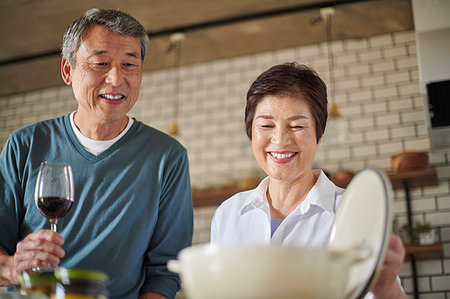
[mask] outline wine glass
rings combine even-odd
[[[50,162],[46,161],[41,163],[36,183],[35,194],[35,203],[38,209],[50,222],[52,231],[56,232],[58,220],[65,216],[73,205],[74,199],[74,186],[72,169],[69,163],[63,162]]]

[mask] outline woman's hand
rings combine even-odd
[[[374,298],[407,298],[399,284],[397,277],[402,269],[405,255],[405,249],[401,240],[397,235],[391,235],[390,237],[388,246],[384,261],[382,270],[380,274],[373,290]]]
[[[14,269],[17,275],[19,275],[25,271],[29,271],[33,268],[55,266],[59,264],[61,259],[65,254],[64,250],[60,247],[64,244],[64,239],[57,233],[47,229],[43,229],[28,235],[21,241],[17,245],[13,260],[14,260]]]

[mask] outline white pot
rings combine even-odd
[[[419,240],[419,244],[424,245],[433,244],[436,242],[435,231],[434,229],[433,229],[426,233],[419,233],[418,236]]]
[[[232,298],[247,299],[300,298],[319,299],[334,298],[338,299],[347,297],[344,292],[348,277],[350,266],[356,262],[362,260],[370,255],[366,250],[354,250],[344,253],[337,253],[324,249],[303,248],[271,245],[267,246],[254,245],[250,246],[234,246],[222,247],[210,245],[198,245],[181,250],[177,260],[169,260],[168,265],[169,270],[180,274],[183,283],[183,287],[189,299],[228,299]]]

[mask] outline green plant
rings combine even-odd
[[[418,234],[427,233],[431,231],[432,229],[432,227],[430,223],[428,222],[416,222],[414,227],[413,230],[414,232]]]
[[[433,228],[429,222],[420,222],[418,221],[412,226],[405,224],[400,229],[399,233],[402,238],[403,242],[406,244],[416,244],[420,243],[421,238],[423,238],[423,236],[428,234],[432,232]]]

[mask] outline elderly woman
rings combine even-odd
[[[246,132],[252,143],[252,149],[257,162],[267,175],[255,189],[239,193],[224,202],[216,211],[211,225],[211,243],[222,244],[266,244],[275,243],[305,247],[326,247],[336,212],[345,190],[334,185],[321,170],[312,170],[312,164],[315,153],[325,129],[327,118],[327,100],[326,85],[315,72],[306,66],[293,63],[287,63],[274,66],[260,75],[253,83],[248,91],[245,115]],[[397,236],[391,236],[382,271],[372,293],[367,294],[367,298],[406,298],[396,276],[402,268],[405,250],[401,241]]]

